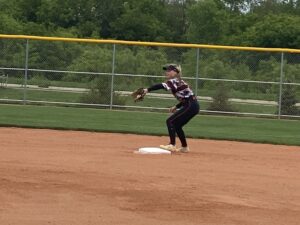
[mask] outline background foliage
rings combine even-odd
[[[246,45],[250,46],[300,48],[300,1],[296,0],[198,0],[91,0],[67,0],[63,1],[55,0],[0,0],[0,32],[7,34],[18,34],[81,37],[105,38],[148,41],[189,42],[207,44]]]

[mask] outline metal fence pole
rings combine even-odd
[[[282,101],[283,82],[284,74],[283,70],[284,66],[284,54],[282,51],[281,56],[281,62],[280,77],[280,82],[279,93],[278,108],[278,119],[282,118],[281,117]]]
[[[195,91],[195,95],[197,98],[198,94],[198,87],[199,71],[199,58],[200,52],[199,48],[197,48],[196,61],[197,59],[196,64],[196,76]]]
[[[29,41],[27,38],[26,42],[26,46],[25,61],[25,65],[24,78],[23,93],[23,105],[26,105],[26,101],[27,97],[26,95],[27,89],[26,91],[27,87],[28,73],[28,65],[29,49]]]
[[[112,67],[111,82],[111,89],[110,104],[110,108],[111,110],[113,105],[114,89],[114,83],[115,67],[115,60],[116,48],[116,44],[113,44],[113,48],[112,63]]]

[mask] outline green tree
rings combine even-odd
[[[119,18],[112,22],[113,36],[117,38],[117,39],[149,41],[159,41],[164,40],[164,36],[163,36],[166,32],[167,27],[164,21],[165,19],[164,15],[165,13],[163,5],[160,1],[144,0],[131,0],[124,3],[123,6],[124,7],[123,12],[119,17]]]
[[[297,9],[299,6],[299,0],[268,0],[260,1],[262,0],[257,0],[256,4],[252,4],[251,10],[256,14],[260,15],[261,16],[270,15],[283,14],[281,13],[288,14],[297,14]]]
[[[29,48],[29,61],[28,63],[30,68],[46,69],[51,70],[65,70],[68,66],[72,64],[73,60],[80,54],[82,50],[80,45],[75,45],[71,43],[63,42],[52,42],[34,41],[30,43]],[[62,73],[45,73],[46,78],[50,80],[58,80],[62,79],[63,75]]]
[[[113,34],[113,27],[112,27],[114,23],[122,14],[124,10],[124,5],[125,0],[100,0],[102,1],[93,0],[93,4],[94,8],[93,9],[95,13],[95,23],[98,28],[99,28],[100,32],[100,36],[104,38],[116,38]]]
[[[296,55],[295,57],[295,63],[285,63],[284,65],[285,71],[284,75],[286,79],[294,83],[300,83],[300,75],[299,77],[300,71],[300,64],[298,63],[296,63]],[[292,59],[291,61],[293,61]]]
[[[267,16],[263,18],[247,30],[245,34],[240,36],[240,38],[245,39],[244,44],[246,45],[253,46],[285,48],[296,48],[296,49],[300,47],[300,16],[295,16],[283,14],[281,15],[273,15]]]
[[[167,26],[167,28],[164,32],[165,39],[171,42],[186,42],[187,38],[186,34],[188,27],[187,14],[189,7],[191,7],[194,3],[195,5],[196,0],[165,0],[164,2],[165,14],[166,20],[165,22]]]
[[[24,22],[34,22],[34,23],[38,22],[38,18],[37,13],[38,13],[41,6],[43,0],[13,0],[16,8],[15,11],[15,15],[16,15],[18,19],[22,20]]]
[[[0,29],[1,33],[8,34],[22,34],[23,32],[23,24],[19,22],[14,18],[11,16],[7,14],[1,13],[0,11]]]
[[[273,57],[269,58],[271,59],[265,60],[260,60],[259,63],[257,71],[255,73],[255,79],[261,81],[275,81],[275,82],[280,80],[280,61],[279,61]],[[261,93],[277,93],[277,90],[278,92],[277,86],[270,84],[260,84],[257,88],[257,90]]]
[[[195,4],[191,6],[188,12],[189,28],[188,26],[187,34],[189,42],[197,43],[210,44],[216,44],[220,43],[223,38],[225,32],[226,32],[227,21],[228,17],[224,5],[217,1],[211,0],[205,1],[199,1]]]
[[[112,71],[112,49],[111,47],[103,46],[88,46],[86,47],[85,47],[82,53],[77,55],[79,56],[78,57],[74,59],[70,65],[68,66],[68,70],[74,71],[85,72],[89,72],[108,73]],[[62,79],[69,81],[90,81],[94,79],[99,75],[74,74],[68,74]]]

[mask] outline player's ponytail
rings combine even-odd
[[[181,81],[182,71],[181,65],[178,65],[176,66],[177,74],[176,76],[179,81]]]

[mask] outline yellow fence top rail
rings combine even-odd
[[[52,41],[74,42],[89,43],[111,44],[130,45],[149,46],[166,47],[170,47],[193,48],[215,49],[232,50],[252,51],[271,52],[275,52],[296,53],[300,53],[300,49],[277,48],[270,48],[252,47],[230,46],[214,45],[194,44],[172,43],[150,42],[133,41],[115,40],[93,39],[70,38],[58,37],[47,37],[39,36],[17,35],[12,35],[0,34],[0,38],[5,39],[24,39],[29,40]]]

